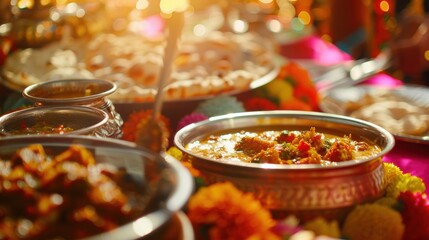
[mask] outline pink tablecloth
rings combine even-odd
[[[290,59],[311,60],[319,64],[335,64],[344,61],[351,60],[350,56],[342,52],[333,45],[325,42],[317,36],[311,35],[298,41],[282,45],[281,50],[282,55]],[[408,142],[401,140],[396,140],[394,148],[384,157],[384,161],[387,162],[393,163],[401,169],[404,173],[408,173],[420,177],[429,188],[429,144],[415,143]],[[374,76],[362,83],[365,84],[392,86],[402,84],[402,81],[383,73],[379,74]],[[429,194],[429,189],[425,190]]]

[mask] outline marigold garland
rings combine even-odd
[[[230,183],[218,183],[202,188],[190,199],[188,207],[188,215],[196,230],[208,229],[208,236],[203,236],[202,239],[276,239],[280,236],[284,239],[295,239],[304,236],[324,236],[337,239],[341,238],[354,239],[402,239],[402,236],[407,236],[407,239],[423,239],[420,237],[429,235],[429,203],[424,193],[420,191],[423,186],[412,184],[397,184],[403,181],[407,182],[411,179],[418,182],[419,178],[405,174],[397,167],[390,163],[384,163],[386,186],[391,189],[398,187],[400,193],[397,199],[387,195],[373,202],[356,206],[347,216],[343,224],[336,221],[329,222],[322,218],[316,218],[305,223],[301,228],[296,219],[295,224],[285,220],[273,220],[267,210],[249,193],[244,193],[237,189]],[[263,225],[249,233],[250,225],[246,223],[243,216],[247,216],[248,219],[257,218],[256,222],[261,221],[268,221],[269,225]],[[237,217],[241,225],[237,227]],[[273,226],[273,221],[277,222]],[[294,216],[289,216],[288,219]]]

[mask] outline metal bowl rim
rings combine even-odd
[[[222,165],[226,167],[231,166],[245,168],[249,170],[254,169],[260,169],[276,171],[289,170],[310,170],[333,169],[339,169],[367,163],[375,159],[380,159],[386,154],[392,150],[395,144],[395,140],[392,134],[383,128],[375,124],[362,120],[346,116],[328,113],[310,111],[290,110],[274,110],[272,111],[257,111],[233,113],[212,117],[202,121],[190,124],[177,131],[174,137],[174,144],[182,151],[195,158],[209,163]],[[209,125],[214,123],[236,118],[241,118],[262,117],[266,118],[271,116],[280,117],[315,118],[314,119],[323,117],[327,122],[329,117],[329,119],[335,119],[343,121],[346,123],[354,123],[369,127],[380,133],[386,140],[386,146],[377,154],[369,159],[353,160],[341,162],[334,165],[322,166],[318,164],[288,165],[278,164],[266,164],[254,163],[236,162],[220,161],[213,159],[200,156],[186,149],[181,140],[182,136],[201,126]]]
[[[8,132],[4,132],[1,124],[4,120],[8,120],[16,116],[20,116],[27,115],[33,112],[43,112],[61,110],[72,110],[78,112],[84,112],[92,114],[94,116],[101,116],[100,121],[93,125],[82,128],[61,134],[43,134],[46,135],[68,135],[85,134],[100,127],[108,122],[109,118],[107,113],[99,109],[93,107],[85,106],[42,106],[38,107],[32,107],[19,110],[8,113],[0,116],[0,132],[8,136],[13,136],[13,134],[9,134]],[[34,134],[30,136],[35,136]]]
[[[59,80],[52,80],[44,82],[36,83],[32,85],[26,87],[22,92],[23,97],[34,102],[43,103],[62,103],[66,101],[71,103],[74,102],[82,102],[91,101],[105,97],[114,93],[118,88],[116,84],[110,81],[105,80],[101,79],[61,79]],[[35,96],[31,94],[31,92],[41,87],[48,86],[54,84],[59,84],[63,83],[65,86],[69,84],[78,83],[79,81],[83,82],[87,82],[89,83],[93,82],[101,84],[105,84],[110,87],[107,90],[100,93],[88,96],[68,98],[47,98]]]

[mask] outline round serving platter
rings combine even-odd
[[[254,90],[270,82],[275,79],[279,72],[282,64],[287,60],[279,56],[275,56],[275,67],[262,77],[252,81],[248,88],[224,92],[220,94],[215,94],[203,96],[172,100],[167,99],[163,103],[163,114],[167,116],[171,119],[175,119],[189,113],[199,105],[202,102],[209,99],[220,96],[231,96],[239,98],[243,98],[249,95]],[[152,101],[133,102],[129,101],[116,101],[112,99],[113,102],[116,107],[117,111],[123,116],[127,116],[134,111],[144,109],[152,109],[154,102]]]
[[[367,85],[361,85],[349,87],[331,89],[322,96],[319,106],[322,111],[328,113],[333,113],[350,116],[351,112],[347,111],[347,104],[350,102],[358,102],[363,100],[367,95],[376,94],[380,91],[388,91],[388,94],[392,96],[396,96],[410,104],[421,107],[425,112],[421,114],[426,114],[429,120],[429,88],[424,86],[407,84],[397,87],[388,87],[390,88]],[[429,144],[429,129],[426,132],[420,135],[411,135],[396,133],[392,133],[397,140],[416,143]]]
[[[247,88],[241,89],[237,89],[229,91],[225,91],[219,94],[214,94],[195,97],[191,97],[179,99],[166,99],[163,104],[163,114],[171,119],[178,119],[191,112],[200,103],[205,100],[211,99],[217,96],[223,95],[234,96],[238,98],[248,96],[252,90],[256,89],[270,82],[275,79],[279,72],[281,67],[287,60],[279,55],[274,55],[272,59],[272,68],[264,75],[250,82]],[[133,112],[146,109],[152,109],[154,102],[149,100],[141,101],[122,100],[119,98],[109,96],[109,97],[115,106],[117,112],[125,119]],[[0,76],[0,83],[10,90],[20,93],[27,87],[25,84],[18,84],[8,80],[4,77]],[[121,91],[121,90],[118,86],[118,90]]]

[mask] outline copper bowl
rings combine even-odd
[[[114,240],[119,239],[129,240],[134,239],[159,239],[168,229],[169,223],[174,220],[174,216],[182,210],[192,193],[194,185],[193,179],[189,172],[180,162],[168,155],[161,153],[154,153],[131,142],[109,138],[100,138],[89,136],[55,135],[55,136],[42,135],[32,136],[7,136],[0,139],[0,160],[7,161],[17,150],[32,144],[41,144],[47,153],[54,155],[60,154],[74,144],[80,144],[92,153],[96,163],[107,163],[122,169],[127,173],[125,180],[137,184],[139,191],[130,194],[126,191],[131,207],[138,209],[138,217],[109,231],[90,236],[82,236],[86,239]],[[73,191],[74,202],[87,196],[81,191]],[[76,225],[67,226],[63,223],[60,228],[66,227],[68,232],[78,230]],[[48,232],[52,233],[56,229],[47,228]],[[80,228],[86,229],[85,225],[79,224]],[[6,190],[1,188],[0,193]],[[63,230],[57,232],[64,234]],[[190,234],[186,236],[193,238]],[[113,202],[112,207],[116,206]],[[69,238],[67,235],[62,237]]]
[[[388,131],[371,123],[348,117],[338,115],[315,112],[299,111],[263,111],[259,112],[235,113],[211,118],[207,120],[189,125],[178,131],[174,139],[175,145],[184,152],[185,157],[189,159],[194,167],[200,171],[208,183],[228,181],[233,183],[241,190],[252,193],[260,200],[263,205],[279,217],[289,214],[294,214],[303,219],[307,219],[317,216],[323,216],[329,219],[341,219],[356,204],[371,201],[383,195],[385,189],[382,157],[394,147],[394,138]],[[370,158],[346,161],[333,165],[324,166],[317,164],[289,165],[281,164],[264,164],[214,160],[197,155],[186,148],[187,144],[206,137],[212,134],[234,132],[256,127],[263,130],[307,130],[311,127],[315,127],[318,132],[333,134],[338,136],[351,135],[354,140],[371,142],[379,146],[382,151]]]
[[[55,133],[58,134],[88,135],[102,137],[106,136],[102,128],[108,122],[108,115],[103,111],[92,107],[74,106],[45,106],[41,107],[33,107],[8,113],[0,117],[0,135],[22,135],[45,134],[52,134],[55,132],[40,132],[26,131],[25,128],[33,128],[54,127],[63,126],[71,129],[71,131],[67,131],[63,133]]]

